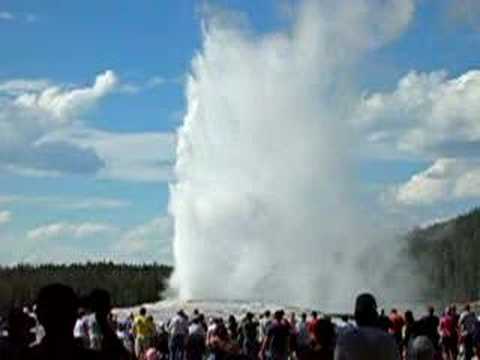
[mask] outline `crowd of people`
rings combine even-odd
[[[449,306],[440,317],[436,316],[434,308],[430,307],[425,315],[416,320],[411,311],[401,312],[393,308],[388,315],[382,310],[378,312],[375,298],[370,294],[362,294],[357,297],[353,317],[343,316],[333,319],[326,315],[313,311],[309,314],[286,313],[282,310],[268,311],[258,314],[247,312],[239,318],[232,315],[225,319],[218,317],[208,317],[195,309],[191,315],[181,310],[165,323],[157,323],[144,307],[121,321],[112,313],[109,293],[103,290],[94,290],[87,299],[81,301],[70,287],[58,283],[41,288],[34,310],[24,309],[12,309],[7,320],[6,333],[0,339],[0,360],[58,359],[173,360],[221,360],[225,359],[268,360],[309,359],[328,360],[413,360],[420,359],[469,360],[480,354],[480,328],[478,318],[467,304],[459,315],[455,306]]]

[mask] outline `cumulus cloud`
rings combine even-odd
[[[108,70],[97,76],[93,85],[81,88],[65,89],[55,86],[49,87],[38,93],[34,93],[22,94],[15,99],[15,104],[19,106],[36,112],[43,111],[51,115],[60,122],[70,122],[82,111],[96,103],[97,100],[104,97],[112,91],[118,83],[118,79],[113,71]]]
[[[14,79],[0,82],[0,94],[15,96],[16,95],[20,95],[26,92],[36,92],[44,90],[50,86],[50,82],[45,79]]]
[[[0,82],[0,170],[27,176],[60,176],[64,174],[87,174],[104,178],[131,181],[165,181],[171,179],[171,163],[174,157],[175,138],[173,134],[155,133],[116,133],[98,130],[84,125],[82,118],[88,110],[109,94],[128,85],[121,83],[117,75],[110,69],[97,76],[92,85],[80,87],[53,85],[49,80],[13,79]]]
[[[474,156],[480,155],[480,124],[478,116],[480,112],[480,71],[472,70],[456,78],[449,79],[446,72],[421,73],[411,72],[400,80],[396,89],[392,92],[371,94],[364,97],[354,118],[357,125],[363,128],[367,128],[369,132],[368,140],[372,143],[388,143],[394,146],[397,150],[421,155],[431,158],[441,157]]]
[[[2,225],[8,223],[12,220],[12,215],[10,211],[4,210],[2,211],[0,211],[0,225]]]
[[[45,80],[14,79],[0,83],[0,169],[7,170],[11,172],[30,175],[56,175],[64,173],[95,173],[104,166],[103,162],[92,149],[79,147],[63,141],[44,143],[39,139],[53,131],[73,125],[81,114],[110,92],[117,82],[115,74],[110,70],[98,76],[92,86],[72,88],[51,85]]]
[[[440,201],[444,201],[471,198],[480,198],[480,159],[464,159],[442,158],[437,160],[426,170],[412,176],[406,183],[401,185],[396,189],[395,194],[396,200],[401,203],[409,205],[420,204],[431,204]]]
[[[394,198],[401,204],[431,204],[435,202],[478,197],[480,149],[480,70],[470,70],[455,78],[449,78],[445,71],[426,73],[410,72],[399,81],[396,89],[390,92],[369,94],[362,99],[353,122],[365,132],[368,145],[378,146],[381,150],[411,155],[434,161],[429,168],[411,177],[407,182],[396,187],[394,191]]]
[[[54,238],[68,237],[81,238],[108,233],[110,233],[117,230],[117,228],[109,224],[89,222],[77,223],[60,222],[40,226],[30,230],[27,234],[27,237],[32,240],[48,240]]]

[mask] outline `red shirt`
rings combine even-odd
[[[403,317],[399,314],[391,314],[389,317],[389,318],[391,322],[391,327],[390,329],[391,333],[397,334],[402,333],[402,329],[404,325],[404,321]]]
[[[442,337],[450,337],[454,335],[455,331],[455,324],[453,316],[447,314],[442,317],[440,321],[440,330]]]

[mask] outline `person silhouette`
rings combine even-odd
[[[117,336],[110,318],[111,310],[111,297],[108,291],[103,289],[94,289],[90,294],[90,306],[93,312],[101,334],[100,351],[102,355],[102,359],[128,360],[132,358],[132,357],[121,341]]]
[[[51,360],[64,359],[78,360],[103,359],[100,353],[82,348],[74,338],[73,331],[76,320],[78,307],[78,299],[75,293],[71,287],[61,284],[55,283],[44,287],[39,291],[37,302],[37,316],[40,323],[44,328],[45,332],[45,336],[39,344],[27,349],[25,355],[21,359],[32,360],[42,360],[47,359]]]
[[[369,293],[364,293],[357,296],[355,304],[355,308],[354,315],[357,327],[353,327],[340,335],[337,341],[334,357],[335,360],[400,360],[400,355],[397,345],[392,337],[380,328],[379,319],[375,297]]]
[[[9,311],[7,322],[8,328],[8,337],[4,338],[0,338],[0,359],[5,360],[20,360],[22,352],[27,348],[29,344],[33,341],[31,329],[34,327],[35,323],[33,319],[19,308],[14,308]]]

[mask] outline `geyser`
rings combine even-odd
[[[293,9],[289,27],[281,31],[258,35],[235,15],[215,10],[206,11],[203,29],[203,49],[193,60],[187,88],[188,111],[178,132],[176,182],[171,187],[170,211],[174,217],[174,244],[175,270],[173,284],[182,299],[259,299],[280,301],[291,304],[316,305],[331,309],[350,308],[353,295],[361,289],[377,287],[380,269],[370,270],[361,259],[373,238],[355,198],[358,186],[351,172],[354,143],[348,123],[358,95],[353,81],[359,60],[367,52],[398,36],[408,23],[413,11],[412,0],[331,1],[305,1]]]

